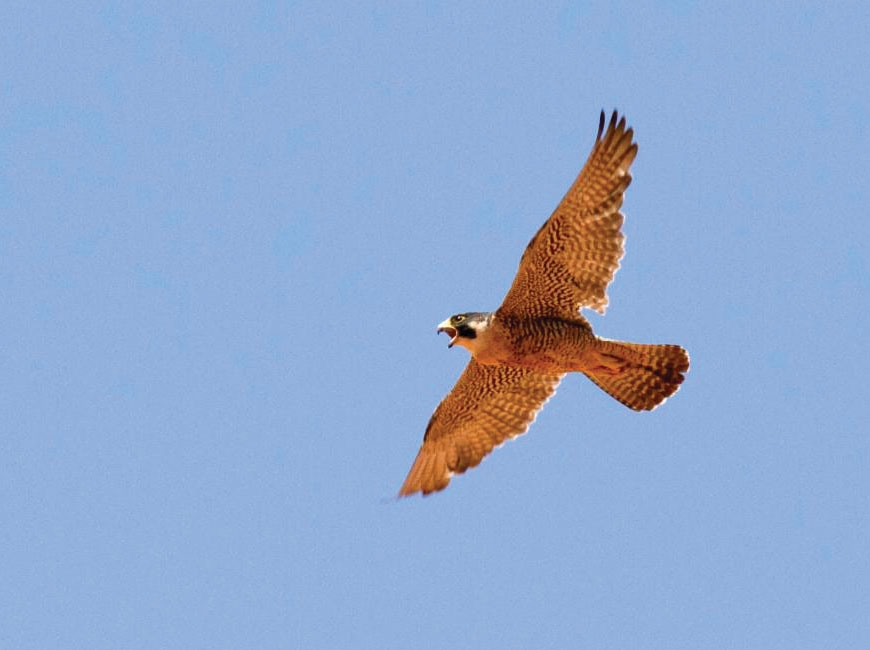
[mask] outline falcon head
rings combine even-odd
[[[446,332],[451,338],[448,348],[458,344],[471,350],[473,346],[473,342],[479,334],[483,332],[489,324],[491,316],[490,313],[471,312],[458,314],[452,316],[438,325],[437,332]]]

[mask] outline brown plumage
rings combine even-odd
[[[451,393],[461,399],[461,405],[448,398],[443,401],[432,415],[424,437],[426,452],[418,455],[402,489],[402,495],[416,491],[430,492],[447,487],[451,473],[460,473],[479,464],[485,455],[508,439],[525,432],[543,403],[553,394],[561,378],[561,374],[544,374],[521,368],[499,365],[480,365],[472,358]]]
[[[525,431],[566,372],[582,372],[607,393],[633,410],[651,410],[677,391],[689,366],[689,355],[678,345],[653,345],[619,342],[597,337],[579,310],[586,307],[604,314],[608,301],[606,291],[624,253],[621,209],[625,190],[631,182],[629,168],[637,153],[632,131],[614,110],[605,132],[605,117],[602,111],[596,142],[583,169],[560,204],[527,245],[513,284],[496,312],[456,314],[438,327],[452,336],[450,346],[458,344],[471,350],[472,358],[459,380],[435,411],[425,432],[423,444],[399,494],[428,493],[446,488],[451,476],[476,465],[495,447]]]

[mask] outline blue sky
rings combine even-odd
[[[0,645],[11,648],[785,648],[870,648],[870,445],[866,367],[870,358],[868,232],[870,10],[866,3],[552,3],[541,9],[524,3],[277,3],[172,4],[4,3],[0,13],[0,460]],[[419,447],[427,419],[468,358],[433,331],[452,312],[497,308],[525,245],[573,180],[593,142],[600,108],[626,113],[640,147],[624,208],[627,254],[611,288],[608,315],[590,317],[599,335],[685,345],[693,368],[680,392],[655,413],[631,413],[580,376],[567,377],[528,435],[507,444],[436,497],[392,501]]]

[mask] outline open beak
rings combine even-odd
[[[452,348],[456,341],[458,332],[454,327],[450,325],[450,319],[445,320],[445,321],[438,325],[437,329],[437,333],[446,332],[451,338],[447,348]]]

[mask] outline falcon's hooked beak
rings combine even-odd
[[[437,329],[437,333],[445,332],[452,338],[448,345],[448,348],[452,348],[456,341],[458,333],[457,329],[450,324],[450,320],[449,318],[439,324]]]

